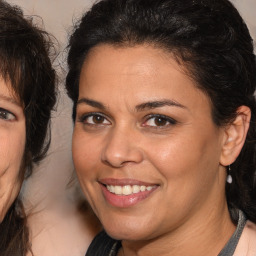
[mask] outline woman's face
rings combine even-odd
[[[6,213],[15,199],[20,189],[21,183],[20,170],[22,163],[25,145],[25,119],[22,106],[17,98],[11,90],[11,86],[6,84],[6,83],[1,77],[0,82],[0,222],[2,221]]]
[[[205,216],[209,216],[216,209],[216,205],[221,207],[225,205],[225,169],[219,164],[224,138],[224,128],[217,127],[212,121],[210,101],[207,96],[195,87],[195,83],[183,71],[182,66],[177,64],[172,55],[161,50],[148,46],[141,46],[122,48],[113,47],[109,45],[101,45],[92,49],[86,59],[82,68],[79,87],[79,95],[73,139],[73,157],[77,173],[83,190],[93,209],[109,234],[118,239],[146,240],[154,238],[181,228],[190,227],[199,223]]]

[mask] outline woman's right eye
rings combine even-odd
[[[86,125],[86,124],[91,125],[108,125],[112,124],[107,120],[107,118],[100,114],[86,114],[81,117],[79,121]]]
[[[8,111],[4,109],[0,108],[0,119],[2,119],[8,121],[12,121],[16,119],[15,115]]]

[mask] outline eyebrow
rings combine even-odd
[[[142,103],[136,106],[135,109],[137,112],[141,111],[145,111],[151,109],[158,108],[162,107],[167,106],[177,107],[186,109],[187,108],[183,105],[173,100],[167,99],[165,99],[163,100],[152,101],[148,102]],[[77,101],[77,105],[79,104],[83,104],[83,103],[92,107],[94,107],[102,110],[106,110],[106,106],[103,104],[97,101],[86,98],[82,98]]]
[[[107,108],[104,106],[105,105],[97,101],[86,98],[82,98],[77,101],[77,105],[79,104],[83,104],[83,103],[92,107],[98,108],[99,109],[104,110]]]
[[[164,100],[160,100],[147,102],[140,104],[135,107],[137,111],[143,111],[151,109],[158,108],[166,106],[172,106],[186,109],[186,107],[179,103],[173,100],[165,99]]]
[[[11,97],[5,96],[7,95],[0,94],[0,99],[4,100],[5,101],[9,102],[16,105],[20,107],[21,105],[18,101]]]

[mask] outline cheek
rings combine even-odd
[[[2,172],[7,169],[11,168],[13,172],[17,172],[18,173],[20,168],[23,157],[25,145],[25,135],[23,134],[6,134],[2,133],[0,137],[0,172]]]
[[[87,138],[84,134],[79,132],[75,128],[73,135],[72,144],[72,148],[73,160],[76,172],[82,189],[87,200],[96,214],[97,216],[97,209],[96,204],[99,203],[98,194],[98,190],[99,188],[96,181],[97,171],[99,165],[101,150],[98,145],[102,145],[97,143],[93,139]]]
[[[199,190],[204,190],[208,186],[214,183],[218,173],[220,149],[218,142],[218,138],[212,139],[201,133],[202,136],[191,135],[177,136],[174,135],[169,138],[154,143],[145,147],[149,149],[146,153],[148,160],[153,164],[155,169],[158,170],[164,181],[164,188],[167,190],[172,190],[175,194],[179,194],[182,190],[185,192],[191,190],[191,192]]]
[[[95,165],[99,162],[100,152],[100,147],[96,145],[101,145],[97,143],[92,139],[86,137],[88,136],[84,136],[83,132],[82,132],[75,128],[73,135],[72,145],[72,149],[73,159],[77,174],[79,178],[81,183],[87,180],[87,179],[95,173],[91,171],[93,170]]]
[[[191,141],[185,136],[177,136],[173,133],[171,136],[154,140],[149,141],[148,144],[144,145],[144,149],[147,157],[150,162],[155,165],[158,170],[163,173],[164,176],[173,175],[182,175],[185,170],[187,170],[187,167],[199,159],[202,153],[203,149],[199,145],[195,145],[195,142]]]
[[[3,218],[11,205],[19,193],[22,181],[20,176],[22,163],[23,159],[25,144],[25,133],[21,132],[17,132],[17,129],[14,134],[11,129],[7,132],[1,129],[0,134],[1,134],[0,139],[0,199],[1,197],[0,204],[0,214],[1,218]]]

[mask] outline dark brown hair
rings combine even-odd
[[[23,104],[26,123],[26,140],[23,164],[20,173],[20,178],[22,182],[25,176],[30,176],[34,162],[38,163],[45,155],[49,146],[50,141],[50,137],[47,132],[52,109],[56,101],[55,72],[51,64],[50,55],[54,53],[50,37],[46,32],[38,28],[33,22],[33,17],[24,17],[21,9],[16,6],[12,6],[1,0],[0,3],[0,74],[5,81],[10,81],[11,86],[17,96]],[[26,226],[26,219],[21,202],[17,198],[10,208],[0,226],[0,256],[25,256],[30,247],[29,242],[28,230]]]

